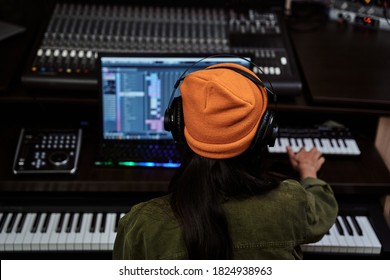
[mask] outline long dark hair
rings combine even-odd
[[[251,172],[253,163],[246,154],[230,159],[211,159],[200,156],[188,149],[184,158],[181,166],[172,179],[170,184],[171,190],[171,206],[182,228],[183,235],[189,259],[231,259],[233,255],[232,241],[229,233],[228,222],[225,215],[223,207],[223,203],[231,197],[239,198],[243,198],[260,194],[265,193],[277,186],[279,182],[263,180],[257,177]]]

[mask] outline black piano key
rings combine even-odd
[[[343,142],[344,148],[347,148],[347,143],[344,141],[347,139],[343,138],[341,140],[342,144]]]
[[[96,227],[97,213],[93,213],[92,219],[91,222],[89,229],[89,230],[91,233],[95,232]]]
[[[36,233],[37,231],[37,230],[41,216],[41,213],[37,213],[37,214],[34,220],[32,227],[30,231],[32,233]]]
[[[348,234],[351,236],[353,235],[353,231],[346,217],[344,216],[342,216],[342,220],[344,224],[346,229],[347,229]]]
[[[103,213],[102,216],[101,225],[100,223],[100,228],[99,232],[102,233],[105,231],[106,221],[107,213]]]
[[[6,229],[7,234],[8,233],[11,233],[15,223],[17,215],[17,213],[12,213],[11,220],[10,220]]]
[[[78,233],[81,231],[82,222],[83,218],[83,213],[80,213],[78,219],[76,226],[76,228],[75,232]]]
[[[3,215],[0,221],[0,233],[1,233],[3,229],[9,213],[3,213]]]
[[[340,145],[338,140],[336,139],[333,140],[335,141],[331,141],[332,145],[338,147],[338,148],[342,148]],[[335,143],[332,143],[333,142]]]
[[[64,221],[64,219],[65,213],[61,213],[60,216],[60,218],[57,225],[56,230],[57,233],[61,233]]]
[[[66,233],[70,233],[71,231],[74,217],[74,213],[70,213],[69,219],[67,224],[66,227]]]
[[[46,233],[50,220],[51,216],[51,213],[48,213],[45,218],[41,231],[42,233]]]
[[[321,149],[322,147],[323,149],[322,139],[320,138],[316,138],[318,141],[317,142]],[[317,148],[318,148],[318,147],[317,146]]]
[[[17,233],[21,233],[24,226],[27,215],[27,213],[23,213],[19,222],[18,223],[16,230]]]
[[[335,222],[336,226],[336,227],[340,235],[344,235],[344,233],[343,229],[340,224],[337,218],[336,220],[336,224]]]
[[[355,217],[356,216],[351,216],[351,218],[353,225],[359,236],[362,236],[363,234],[362,230],[357,221]]]

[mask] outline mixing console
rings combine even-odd
[[[252,9],[244,11],[227,10],[222,8],[204,8],[108,5],[74,4],[56,4],[43,36],[39,40],[22,79],[24,84],[31,87],[88,90],[97,90],[96,67],[97,52],[154,53],[182,53],[206,55],[220,53],[229,53],[239,55],[249,55],[263,70],[263,79],[272,83],[273,88],[281,94],[298,94],[302,85],[296,69],[283,21],[274,12],[262,12]]]

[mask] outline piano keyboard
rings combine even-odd
[[[125,214],[123,213],[25,213],[5,212],[0,214],[0,251],[11,251],[15,252],[24,251],[111,251],[113,247],[116,234],[116,228],[119,218]],[[336,223],[329,232],[323,239],[316,243],[303,245],[304,252],[350,253],[363,254],[380,254],[381,250],[381,244],[375,232],[366,216],[339,216]]]
[[[306,252],[338,253],[347,254],[363,254],[380,255],[382,246],[367,217],[365,216],[338,216],[336,222],[327,234],[319,241],[315,243],[302,245],[302,250]]]
[[[108,251],[112,250],[116,234],[116,229],[119,218],[125,213],[40,213],[0,213],[0,252],[3,251]]]
[[[290,146],[294,152],[298,152],[303,147],[307,150],[316,147],[319,151],[325,155],[340,155],[357,156],[361,154],[361,153],[356,141],[351,134],[346,128],[338,128],[321,127],[313,129],[280,128],[274,147],[268,147],[268,152],[273,154],[280,153],[286,153],[286,147]]]

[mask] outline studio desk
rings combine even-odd
[[[379,73],[366,72],[359,63],[369,66],[382,58],[377,52],[389,49],[379,46],[369,46],[364,38],[375,37],[377,42],[389,43],[384,33],[378,32],[370,33],[351,30],[350,26],[341,31],[335,23],[329,22],[317,29],[306,32],[291,31],[291,37],[304,86],[301,96],[279,100],[276,108],[280,125],[286,128],[298,123],[303,127],[312,127],[330,120],[342,123],[350,128],[360,152],[354,155],[346,155],[338,139],[327,139],[326,145],[331,142],[340,153],[326,154],[326,162],[318,174],[333,187],[340,206],[340,212],[336,224],[320,242],[302,247],[307,258],[327,259],[332,258],[363,258],[385,259],[390,257],[390,232],[383,217],[379,198],[390,193],[390,174],[374,145],[378,117],[389,115],[388,98],[383,92],[386,80],[377,83],[374,77],[381,77],[384,65],[379,62]],[[29,118],[21,117],[21,111],[26,109],[31,102],[52,106],[50,126],[63,114],[69,114],[69,108],[79,107],[83,111],[93,112],[96,108],[96,100],[89,97],[71,101],[44,96],[29,96],[23,93],[1,95],[2,113],[2,131],[0,139],[0,255],[2,259],[27,259],[48,258],[71,259],[75,258],[110,259],[118,219],[136,203],[164,194],[168,191],[168,183],[175,170],[167,168],[115,167],[97,167],[93,165],[97,142],[97,132],[93,121],[84,126],[80,158],[76,175],[49,174],[45,175],[14,175],[12,168],[17,139],[21,128],[50,119],[31,112],[25,113]],[[266,151],[263,169],[264,174],[281,179],[298,177],[290,168],[286,154]],[[292,133],[290,138],[286,133],[283,141],[297,145],[311,141],[302,136],[297,137]],[[363,62],[355,57],[356,52],[348,52],[353,59],[344,58],[350,45],[358,46],[364,53]],[[367,58],[367,50],[375,49],[372,59]],[[6,123],[4,116],[15,120],[12,124]],[[345,47],[338,50],[337,41]],[[360,77],[364,77],[363,83],[359,83]],[[72,111],[73,119],[79,120]],[[339,72],[344,68],[343,77]],[[349,63],[357,63],[358,68]],[[327,94],[331,94],[331,98],[325,98]]]

